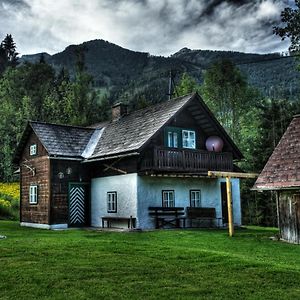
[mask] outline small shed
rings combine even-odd
[[[269,159],[254,185],[254,189],[260,191],[276,191],[277,199],[278,225],[279,225],[281,239],[291,243],[300,244],[300,114],[294,117]]]

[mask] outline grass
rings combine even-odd
[[[147,232],[105,232],[86,230],[51,231],[25,228],[20,228],[16,222],[0,221],[0,235],[6,235],[6,239],[0,239],[0,299],[175,299],[300,299],[300,246],[270,240],[269,237],[275,234],[277,230],[256,227],[238,230],[233,238],[228,238],[225,230],[166,230]]]

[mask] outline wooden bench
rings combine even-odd
[[[102,217],[102,227],[105,228],[105,221],[107,226],[107,228],[111,228],[111,222],[115,221],[122,222],[127,222],[128,226],[128,228],[135,228],[136,226],[136,218],[131,217],[133,216],[128,217],[124,217],[104,216],[106,217]]]
[[[182,222],[182,227],[185,227],[185,217],[181,217],[185,214],[183,207],[149,207],[149,215],[155,219],[155,228],[157,229],[162,228],[167,225],[171,226],[172,227],[180,228]]]
[[[217,226],[219,227],[220,224],[219,223],[222,218],[217,218],[215,208],[203,207],[187,207],[186,210],[186,216],[190,221],[190,226],[191,228],[193,224],[193,220],[197,220],[199,222],[198,223],[202,221],[208,221],[209,225],[209,227],[215,227],[215,221],[217,221]]]

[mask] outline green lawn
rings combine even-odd
[[[300,246],[270,240],[269,237],[276,233],[275,229],[251,228],[238,230],[233,238],[228,238],[225,230],[170,230],[146,232],[105,232],[85,230],[51,231],[26,228],[20,228],[16,222],[0,221],[0,234],[8,237],[0,240],[0,299],[197,299],[300,299]]]

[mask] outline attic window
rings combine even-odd
[[[195,131],[189,130],[182,130],[182,147],[184,148],[195,149],[196,147],[196,142]]]
[[[37,153],[37,144],[34,144],[30,145],[30,156],[36,155]]]

